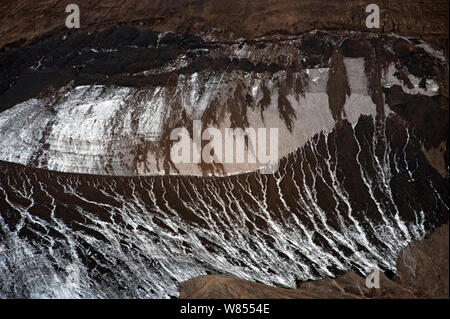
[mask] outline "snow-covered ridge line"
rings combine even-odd
[[[164,88],[148,89],[138,94],[146,96],[138,103],[129,102],[137,92],[131,88],[95,86],[86,86],[62,89],[65,93],[52,112],[42,112],[48,100],[32,99],[0,114],[0,129],[2,138],[0,142],[0,160],[36,166],[64,172],[123,175],[143,175],[164,174],[164,171],[153,170],[141,172],[131,165],[138,155],[141,159],[141,165],[151,161],[152,152],[136,154],[142,142],[157,143],[172,102],[178,100],[188,114],[193,118],[200,118],[216,96],[222,96],[227,91],[221,83],[224,74],[207,74],[180,77],[173,96]],[[257,75],[244,80],[245,85],[253,90],[252,97],[256,105],[261,98],[261,81],[266,80],[273,93],[271,105],[263,114],[269,123],[280,128],[284,134],[282,138],[288,138],[294,141],[283,146],[280,156],[285,156],[299,147],[311,136],[323,130],[330,130],[335,126],[329,110],[325,88],[329,69],[307,69],[310,82],[304,97],[290,97],[298,116],[293,133],[286,130],[276,111],[277,88],[275,83],[277,78],[265,79]],[[362,61],[355,59],[346,59],[353,93],[346,105],[347,119],[352,123],[358,120],[360,114],[368,114],[375,115],[375,109],[364,88],[366,81],[362,72]],[[34,154],[41,148],[47,144],[40,159],[35,163],[31,163]],[[250,116],[250,125],[260,126],[264,125],[255,114]],[[243,167],[225,174],[230,175],[256,170]],[[402,85],[395,77],[389,76],[389,85]],[[50,126],[52,132],[44,137],[44,130]],[[234,83],[240,82],[238,77]]]
[[[188,126],[192,120],[202,120],[205,127],[211,125],[220,129],[243,126],[275,128],[279,130],[279,157],[286,156],[305,144],[311,137],[320,132],[329,132],[335,127],[337,117],[356,123],[361,115],[376,115],[380,108],[374,104],[373,88],[378,84],[368,74],[368,61],[373,61],[369,39],[379,41],[386,55],[379,81],[382,89],[399,86],[407,94],[432,97],[441,93],[442,83],[428,74],[421,75],[409,61],[403,59],[404,54],[417,48],[408,40],[355,33],[328,33],[316,31],[297,37],[280,38],[262,43],[245,41],[205,49],[201,46],[185,51],[176,51],[174,56],[157,67],[130,74],[121,74],[122,80],[134,81],[133,77],[143,77],[138,87],[109,84],[76,85],[72,82],[50,95],[29,99],[0,114],[0,160],[24,164],[57,171],[106,175],[153,175],[166,174],[205,175],[205,171],[196,164],[167,166],[167,133],[177,127]],[[341,51],[344,77],[349,86],[349,94],[329,91],[328,83],[342,80],[328,79],[335,50]],[[257,170],[261,166],[245,163],[225,165],[219,175],[233,175]],[[167,46],[177,44],[177,35],[164,34],[158,38],[157,47],[165,40]],[[330,102],[334,94],[344,94],[344,104],[334,109]],[[163,74],[168,76],[152,85],[152,79]],[[386,115],[391,111],[386,105],[381,105]],[[417,60],[425,53],[418,49]]]
[[[439,174],[430,172],[425,161],[416,161],[419,142],[411,129],[402,122],[392,131],[393,124],[398,124],[398,116],[387,117],[381,132],[374,117],[361,117],[356,125],[344,124],[342,128],[316,135],[300,149],[282,160],[279,170],[273,174],[249,174],[218,179],[185,176],[169,177],[136,177],[88,176],[84,174],[68,174],[27,168],[22,165],[0,162],[0,251],[0,280],[0,296],[42,297],[109,298],[166,298],[176,296],[179,283],[196,276],[208,273],[222,273],[268,284],[281,284],[294,287],[296,279],[318,279],[324,276],[335,276],[349,269],[365,274],[373,266],[394,271],[398,252],[411,241],[424,238],[447,215],[448,183]],[[69,267],[78,267],[81,285],[74,287],[65,281]]]

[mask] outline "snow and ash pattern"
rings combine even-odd
[[[448,217],[448,151],[442,147],[448,140],[448,106],[445,72],[448,68],[444,57],[425,43],[395,36],[315,31],[299,36],[272,35],[251,42],[210,36],[185,37],[171,33],[134,33],[135,37],[123,39],[123,29],[118,28],[99,36],[91,34],[46,45],[58,53],[31,56],[27,72],[18,74],[11,68],[6,73],[16,85],[1,94],[0,138],[0,297],[103,298],[177,298],[179,283],[202,274],[221,273],[273,285],[296,286],[294,281],[336,276],[350,269],[364,275],[372,266],[394,271],[398,252],[413,240],[423,239]],[[177,167],[168,163],[168,134],[174,127],[187,126],[195,119],[219,127],[278,127],[280,131],[280,167],[274,174],[262,174],[253,166],[205,167]],[[32,96],[20,93],[20,85],[25,85],[31,71],[45,83],[47,72],[60,79]],[[441,119],[438,125],[420,120],[424,115]],[[67,279],[76,268],[77,286]],[[0,61],[8,61],[9,51],[0,56]]]

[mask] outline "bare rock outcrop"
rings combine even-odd
[[[447,223],[436,230],[429,239],[422,241],[412,243],[402,250],[397,261],[397,267],[398,275],[402,284],[413,291],[417,295],[422,297],[439,298],[449,298],[449,227]]]
[[[374,289],[370,289],[365,286],[365,279],[359,275],[353,272],[349,272],[344,275],[337,278],[328,278],[318,281],[310,281],[302,283],[297,289],[289,289],[270,286],[241,279],[221,275],[201,276],[185,282],[180,285],[180,298],[185,299],[355,299],[378,298],[414,298],[415,296],[408,290],[381,274],[380,281],[380,290]]]
[[[365,278],[353,272],[349,272],[336,278],[326,278],[322,280],[301,282],[297,285],[297,289],[288,289],[270,286],[241,279],[220,275],[200,276],[182,283],[179,290],[181,298],[186,299],[300,299],[318,298],[325,299],[355,298],[359,299],[376,298],[449,298],[449,226],[445,224],[436,230],[429,239],[411,243],[400,252],[397,264],[397,275],[380,273],[380,289],[366,288]]]
[[[263,0],[257,1],[229,0],[156,0],[149,2],[134,0],[123,1],[119,6],[115,0],[103,0],[100,5],[96,1],[77,0],[82,16],[81,28],[85,30],[98,31],[120,23],[134,23],[138,26],[155,30],[194,34],[210,28],[225,29],[248,39],[280,31],[293,34],[301,33],[317,29],[367,31],[365,24],[367,14],[364,10],[368,4],[376,3],[380,6],[381,14],[380,29],[375,30],[385,34],[394,33],[421,38],[441,47],[448,53],[448,1],[444,0],[376,1],[361,1],[357,0],[345,1],[336,0],[330,1],[311,0],[293,1]],[[34,38],[42,36],[56,30],[63,32],[67,30],[64,25],[66,16],[65,7],[73,1],[46,0],[28,1],[4,0],[0,5],[0,47],[10,43],[23,44]]]

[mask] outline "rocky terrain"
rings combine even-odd
[[[235,162],[222,165],[173,164],[170,159],[170,149],[176,143],[169,139],[172,129],[185,126],[192,134],[193,119],[201,121],[203,127],[232,128],[278,128],[278,158],[290,154],[320,131],[330,132],[336,124],[348,123],[355,124],[361,115],[371,115],[381,121],[392,112],[411,122],[423,144],[423,150],[431,164],[445,177],[446,138],[448,127],[448,95],[445,56],[423,42],[394,36],[379,36],[360,33],[324,32],[311,32],[297,37],[276,35],[246,42],[214,38],[210,35],[184,36],[171,33],[158,34],[120,26],[101,33],[75,35],[66,39],[42,41],[30,46],[5,52],[0,57],[6,71],[3,75],[5,89],[0,99],[3,112],[0,116],[1,139],[0,160],[65,172],[117,175],[147,175],[175,173],[201,175],[206,173],[230,174],[254,170],[262,165]],[[419,104],[420,111],[409,111]],[[254,152],[249,146],[244,152]]]
[[[0,10],[0,298],[121,298],[222,297],[351,298],[446,297],[449,288],[442,271],[448,269],[448,225],[449,202],[448,1],[378,2],[382,10],[381,29],[366,29],[364,1],[241,1],[197,0],[100,2],[80,1],[81,28],[73,31],[64,27],[66,1],[37,1],[3,1]],[[241,154],[247,161],[175,164],[169,155],[176,142],[169,138],[174,128],[185,127],[194,146],[194,121],[218,129],[277,128],[278,132],[277,167],[271,171],[259,170],[266,165],[247,160],[256,150],[247,140]],[[374,266],[383,270],[382,291],[365,290],[363,276]]]
[[[360,1],[356,0],[346,1],[335,0],[329,1],[313,0],[291,1],[263,0],[258,1],[232,0],[228,1],[216,0],[155,0],[150,4],[137,0],[126,0],[119,4],[114,0],[104,0],[101,4],[85,0],[79,0],[78,4],[82,13],[82,29],[89,31],[99,31],[122,24],[126,24],[159,32],[171,31],[182,34],[196,34],[214,29],[225,30],[245,39],[251,39],[275,33],[297,34],[318,29],[366,32],[365,21],[367,16],[365,9],[368,4],[379,4],[382,13],[379,30],[370,30],[387,34],[393,33],[422,39],[440,47],[448,53],[448,16],[449,2],[444,0],[412,0],[405,2],[388,0],[374,1]],[[74,2],[67,0],[60,1],[56,0],[22,1],[6,0],[0,4],[0,18],[3,22],[0,27],[0,46],[20,46],[40,37],[51,36],[52,32],[57,31],[61,34],[67,31],[64,26],[66,5]]]
[[[435,231],[429,239],[411,243],[400,252],[397,262],[397,274],[388,273],[389,277],[382,273],[380,275],[380,288],[367,288],[365,278],[353,272],[349,272],[341,276],[315,281],[299,281],[296,289],[288,289],[278,288],[230,277],[213,275],[197,277],[182,283],[180,287],[180,298],[191,299],[279,299],[340,298],[350,299],[355,298],[444,298],[448,299],[449,295],[449,242],[448,223]]]

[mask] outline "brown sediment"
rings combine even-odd
[[[218,159],[216,154],[212,153],[211,156],[213,156],[214,160],[212,163],[207,163],[202,160],[199,166],[203,176],[210,176],[208,175],[217,176],[222,176],[226,173],[224,167],[224,166],[220,161],[220,159]],[[201,140],[201,150],[205,149],[204,148],[208,143],[208,141]]]
[[[412,292],[391,280],[383,273],[380,274],[380,285],[383,289],[370,289],[365,286],[365,278],[353,272],[349,272],[336,278],[328,278],[317,281],[303,281],[299,280],[299,285],[297,289],[277,287],[270,286],[237,278],[221,275],[200,276],[185,282],[181,283],[179,290],[181,299],[318,299],[357,299],[398,298],[418,298]]]
[[[400,252],[396,267],[398,272],[399,282],[417,295],[423,298],[430,298],[449,299],[449,227],[448,222],[435,230],[430,237],[422,241],[412,242]]]
[[[264,120],[263,113],[270,105],[271,101],[271,96],[270,91],[267,87],[264,82],[263,82],[261,86],[261,90],[263,95],[262,99],[258,102],[257,107],[259,108],[261,115],[261,119]]]
[[[342,117],[344,112],[344,107],[347,97],[351,95],[351,90],[348,81],[346,67],[343,60],[343,56],[341,48],[336,48],[333,53],[330,60],[329,76],[327,84],[327,91],[330,110],[334,119],[338,125],[341,125]]]
[[[364,67],[366,76],[368,80],[368,91],[374,104],[376,105],[376,110],[377,118],[381,124],[385,118],[383,90],[381,81],[383,73],[385,73],[389,66],[395,59],[388,51],[384,49],[385,42],[377,38],[377,40],[372,41],[372,44],[364,61],[365,63]],[[404,74],[402,71],[400,74]]]
[[[192,122],[188,120],[188,117],[185,110],[182,105],[181,101],[177,100],[171,102],[171,107],[166,110],[166,114],[162,117],[163,123],[160,136],[158,140],[158,145],[156,153],[157,166],[159,170],[160,161],[161,159],[163,169],[166,175],[170,173],[172,170],[178,173],[180,173],[172,161],[170,153],[172,147],[175,142],[170,139],[172,131],[177,128],[185,128],[190,132],[192,132]],[[178,75],[173,72],[171,77],[167,82],[169,89],[164,93],[169,97],[175,96],[176,84],[178,80]]]
[[[216,97],[202,115],[201,121],[204,128],[211,127],[219,127],[225,116],[226,109],[219,101]],[[216,154],[210,154],[214,155],[214,159],[215,159],[213,163],[206,163],[202,161],[199,165],[203,175],[221,175],[225,174],[225,170],[223,164],[217,158]],[[210,141],[202,141],[201,149],[203,150],[204,146]]]
[[[423,144],[421,149],[431,166],[436,169],[436,170],[443,178],[447,178],[448,177],[448,173],[446,164],[445,155],[447,151],[447,145],[446,141],[442,141],[440,145],[437,148],[433,147],[429,148],[431,149],[427,149],[423,146]]]
[[[293,129],[293,124],[297,117],[296,113],[290,102],[286,97],[290,94],[297,99],[305,94],[304,85],[304,74],[298,64],[294,63],[290,68],[286,70],[286,79],[282,83],[278,83],[279,90],[277,103],[280,117],[284,122],[291,133]],[[263,108],[267,107],[267,99],[261,105],[261,114],[263,109]],[[263,99],[266,97],[264,95]]]
[[[377,118],[383,120],[385,116],[384,107],[384,99],[381,82],[381,78],[382,68],[381,66],[375,57],[370,56],[365,58],[365,71],[368,81],[368,90],[370,95],[373,102],[376,106],[376,110]]]
[[[213,99],[213,100],[209,106],[204,112],[202,115],[202,124],[205,126],[220,126],[225,116],[226,110],[226,108],[222,105],[217,97]]]
[[[247,113],[247,108],[252,106],[252,104],[248,104],[248,99],[245,99],[246,93],[242,84],[238,83],[233,92],[231,96],[227,101],[227,110],[230,115],[229,120],[230,118],[230,127],[234,129],[235,128],[239,128],[246,129],[249,125]]]
[[[285,123],[289,131],[292,132],[293,128],[293,123],[297,118],[295,111],[287,97],[289,91],[288,90],[292,88],[293,81],[291,72],[287,72],[287,80],[282,82],[283,83],[278,83],[279,90],[278,95],[278,101],[277,99],[279,114],[281,118]]]
[[[405,120],[409,122],[415,129],[415,134],[423,137],[425,149],[430,149],[431,147],[438,148],[442,141],[448,141],[449,119],[448,99],[441,95],[431,96],[417,95],[405,93],[400,86],[395,85],[390,88],[384,88],[383,90],[386,98],[386,102],[393,111],[399,115]]]
[[[413,89],[414,87],[402,66],[400,62],[396,60],[395,65],[396,71],[395,76],[401,80],[405,86],[409,89]],[[425,79],[424,77],[423,79]]]
[[[116,0],[105,0],[100,3],[84,0],[78,0],[81,16],[81,27],[84,32],[92,32],[104,30],[120,23],[130,24],[141,29],[196,34],[209,29],[221,29],[247,39],[256,38],[276,32],[287,34],[300,34],[314,29],[367,31],[365,23],[367,15],[364,8],[371,3],[379,4],[381,11],[381,28],[373,31],[385,34],[395,33],[408,36],[419,37],[442,48],[448,53],[448,0],[412,0],[404,2],[392,1],[326,1],[316,0],[294,1],[261,0],[257,2],[238,0],[225,1],[221,0],[203,0],[197,1],[175,0],[157,0],[149,2],[143,2],[139,0],[128,0],[118,5]],[[8,44],[16,46],[25,45],[35,38],[49,36],[53,33],[63,34],[68,31],[65,25],[65,8],[68,2],[56,0],[23,1],[5,0],[0,5],[0,18],[3,22],[0,27],[0,47]]]
[[[300,64],[295,61],[286,69],[286,85],[292,94],[297,98],[305,95],[305,86],[306,76],[304,71]]]

